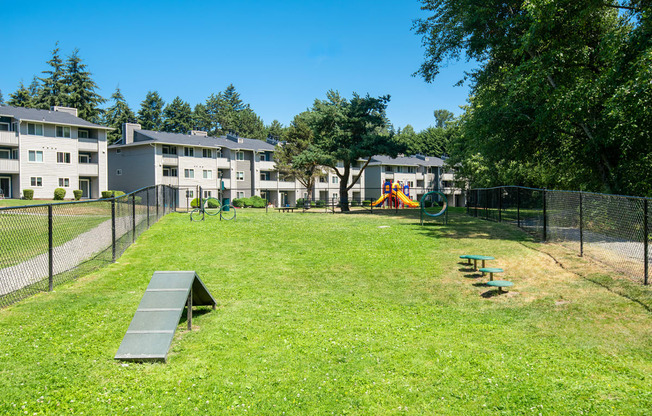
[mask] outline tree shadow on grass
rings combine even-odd
[[[502,291],[502,292],[497,289],[493,289],[482,293],[480,296],[483,298],[490,298],[507,294],[508,293],[510,293],[506,291]]]

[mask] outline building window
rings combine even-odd
[[[212,191],[203,191],[203,198],[210,198],[212,195]]]
[[[122,149],[116,149],[116,154],[120,154],[122,151]]]
[[[59,187],[69,187],[69,178],[59,178]]]
[[[193,157],[194,155],[194,149],[190,147],[184,147],[184,156]]]
[[[267,200],[267,191],[260,191],[260,197],[265,200]]]
[[[270,173],[271,172],[264,171],[262,172],[261,173],[261,177],[259,178],[263,181],[269,181],[271,176]]]
[[[43,125],[41,124],[28,123],[28,134],[33,135],[37,135],[42,136],[43,134]]]
[[[268,159],[268,157],[266,153],[261,153],[260,156],[260,161],[267,161]]]
[[[184,177],[187,178],[194,178],[194,169],[184,169]]]
[[[43,152],[41,151],[34,151],[30,150],[28,160],[31,162],[43,162]]]
[[[0,122],[0,131],[10,131],[10,124],[5,122]]]
[[[336,176],[332,176],[331,181],[331,183],[336,184],[338,183],[338,177]]]
[[[70,153],[64,152],[57,152],[57,163],[71,163],[71,160]]]
[[[81,153],[78,156],[78,160],[80,164],[86,164],[91,163],[91,154]]]
[[[240,171],[236,172],[236,180],[239,181],[244,181],[244,171]]]
[[[408,166],[407,169],[407,173],[415,173],[415,167],[412,166]]]
[[[32,177],[30,178],[31,186],[35,187],[39,187],[42,186],[42,177]]]
[[[176,167],[163,167],[163,176],[166,177],[176,177],[178,176],[178,172]]]
[[[116,169],[116,174],[117,176],[121,176],[122,174],[122,169]]]
[[[212,158],[212,149],[202,149],[203,157],[206,158]]]
[[[223,157],[222,152],[222,150],[221,149],[217,149],[216,152],[216,156],[217,158],[221,158]]]
[[[193,190],[187,190],[186,193],[186,198],[192,198],[194,197],[194,193]]]
[[[320,176],[319,178],[319,182],[321,183],[325,183],[327,182],[327,178],[324,176]]]
[[[78,132],[78,138],[89,138],[89,132],[90,131],[86,130],[79,129]]]
[[[71,137],[70,132],[70,127],[68,126],[56,126],[55,132],[55,136],[58,137],[69,138]]]
[[[241,191],[238,191],[236,194],[237,198],[243,198],[245,197],[245,193]]]
[[[177,155],[177,148],[176,146],[162,145],[162,154],[169,155]]]
[[[391,173],[392,171],[393,173],[393,167],[391,166],[385,166],[385,172]]]
[[[244,152],[240,151],[237,151],[236,154],[236,160],[245,160],[244,156]]]
[[[396,172],[399,173],[403,173],[405,171],[403,166],[397,166],[396,168]]]
[[[203,178],[206,179],[212,179],[213,177],[213,171],[211,170],[203,170]]]

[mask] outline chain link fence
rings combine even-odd
[[[168,186],[160,185],[141,189],[116,198],[0,208],[0,307],[4,307],[40,291],[51,291],[55,285],[72,280],[116,260],[136,239],[143,232],[164,215],[176,209],[177,203],[177,190]]]
[[[513,186],[491,188],[473,189],[468,192],[467,214],[494,221],[512,223],[544,241],[555,242],[575,251],[581,256],[585,255],[635,279],[646,285],[649,283],[650,247],[650,199],[644,198],[582,192],[548,190]]]

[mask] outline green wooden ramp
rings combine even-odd
[[[215,301],[197,274],[193,271],[157,271],[153,275],[119,348],[114,358],[118,360],[141,361],[165,361],[176,329],[184,309],[187,305],[188,321],[188,329],[191,329],[193,305],[204,305],[211,306],[215,309]]]

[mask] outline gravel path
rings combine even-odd
[[[90,259],[99,253],[111,247],[112,241],[111,220],[107,220],[92,229],[81,234],[69,241],[59,246],[53,248],[53,255],[54,259],[53,268],[54,275],[73,269],[83,262]],[[0,295],[5,295],[42,280],[49,276],[48,263],[50,254],[46,252],[19,264],[5,268],[0,270]],[[131,217],[116,218],[116,238],[118,239],[127,233],[131,231]],[[148,215],[136,215],[137,226],[146,219]]]

